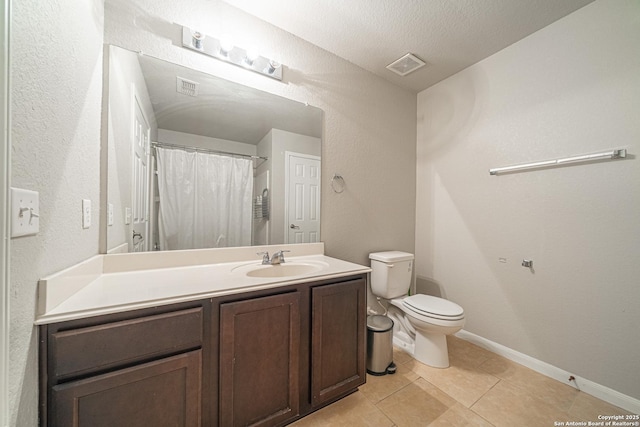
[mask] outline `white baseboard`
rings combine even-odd
[[[574,387],[590,395],[635,414],[640,414],[640,400],[636,399],[604,386],[534,358],[464,330],[462,330],[454,335],[460,338],[515,362],[531,369],[546,376]],[[569,380],[570,375],[574,377],[576,381],[570,382]]]

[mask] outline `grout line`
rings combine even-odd
[[[499,380],[494,384],[477,399],[468,407],[470,409],[484,397],[485,397],[487,393],[488,393],[502,381],[503,381],[501,378],[493,376]]]

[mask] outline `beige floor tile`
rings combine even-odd
[[[506,426],[510,427],[515,426],[530,427],[553,426],[555,421],[566,421],[567,417],[566,413],[547,403],[525,390],[507,381],[500,381],[476,403],[470,409],[497,427]]]
[[[396,426],[401,427],[425,426],[434,421],[444,414],[449,409],[451,405],[455,405],[455,401],[443,393],[439,395],[445,399],[440,399],[425,389],[430,387],[426,385],[420,386],[416,384],[417,382],[426,382],[422,379],[418,379],[415,383],[410,384],[378,403],[377,407],[385,413],[393,422]]]
[[[398,364],[396,373],[391,375],[377,376],[367,374],[366,383],[359,388],[360,392],[368,398],[371,402],[376,403],[382,400],[419,378],[417,374],[404,365]]]
[[[443,391],[423,378],[419,377],[414,383],[414,384],[430,395],[449,407],[455,406],[458,402],[453,398]]]
[[[601,400],[583,392],[579,392],[568,412],[570,417],[586,421],[598,421],[598,415],[629,415],[631,413]]]
[[[291,425],[297,427],[393,427],[393,422],[360,392],[356,392],[348,396],[307,416]]]
[[[394,346],[393,351],[393,360],[396,365],[404,364],[405,363],[411,360],[412,360],[412,356],[407,353],[404,351]]]
[[[466,365],[471,366],[479,366],[487,360],[495,356],[495,354],[476,345],[450,334],[447,339],[450,361],[455,362],[461,362]]]
[[[429,367],[417,361],[409,362],[406,365],[419,375],[455,399],[466,407],[470,407],[474,403],[500,380],[485,371],[471,365],[461,359],[455,360],[450,358],[451,367],[443,369]]]
[[[575,388],[545,376],[526,367],[504,358],[498,356],[494,356],[483,363],[480,368],[497,377],[515,384],[541,399],[550,404],[563,411],[568,411],[579,392]]]
[[[493,425],[483,418],[469,409],[458,403],[450,408],[433,422],[428,427],[462,427],[466,426],[481,427],[492,427]]]

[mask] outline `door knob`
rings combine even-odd
[[[300,227],[296,225],[292,224],[290,224],[290,228],[293,229],[300,229]]]

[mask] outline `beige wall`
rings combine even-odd
[[[324,125],[322,155],[323,175],[321,236],[329,255],[368,265],[368,252],[390,249],[414,251],[415,179],[415,95],[397,87],[319,48],[218,1],[107,0],[105,7],[105,43],[113,44],[211,73],[230,80],[324,109]],[[281,82],[232,66],[181,47],[181,24],[213,35],[232,34],[240,47],[254,45],[262,52],[277,54],[285,65],[284,78]],[[347,186],[342,194],[331,192],[329,181],[335,172],[344,176]]]
[[[107,189],[108,197],[107,202],[114,205],[114,217],[113,225],[107,227],[107,251],[112,250],[117,247],[130,242],[133,229],[133,224],[125,224],[126,208],[133,208],[133,196],[132,167],[133,163],[131,130],[133,126],[132,119],[134,112],[134,90],[136,99],[140,102],[142,112],[150,127],[150,137],[152,141],[157,139],[157,128],[156,121],[148,91],[138,60],[138,54],[120,49],[112,48],[108,50],[109,54],[108,63],[109,70],[108,83],[108,107],[107,130],[108,148],[107,172],[108,180]]]
[[[637,0],[599,0],[418,95],[416,270],[419,286],[440,292],[465,308],[468,331],[635,398],[640,398],[638,369],[640,310],[640,165],[637,156],[640,151],[640,10]],[[626,147],[631,155],[628,159],[493,176],[488,175],[489,168],[602,151]],[[523,259],[533,259],[534,271],[520,267]]]
[[[73,5],[58,1],[13,0],[12,6],[10,70],[11,74],[11,121],[12,155],[11,174],[12,186],[38,191],[40,206],[40,230],[39,235],[12,239],[10,259],[10,355],[9,396],[11,426],[36,426],[38,397],[37,336],[33,323],[35,317],[37,280],[98,253],[98,228],[100,189],[100,136],[102,72],[103,5],[101,0],[75,1]],[[83,198],[92,200],[93,226],[85,231],[81,227],[81,202]]]
[[[12,185],[40,191],[40,232],[37,236],[15,239],[11,241],[10,386],[10,425],[37,426],[37,335],[32,324],[35,316],[37,279],[96,255],[99,246],[100,154],[103,25],[104,41],[216,74],[228,79],[322,108],[325,113],[323,155],[322,235],[328,254],[366,264],[368,252],[383,249],[414,250],[415,181],[415,95],[392,85],[339,58],[228,6],[214,1],[195,1],[109,0],[104,8],[101,0],[88,0],[70,3],[53,0],[13,0],[12,41],[11,49],[13,142]],[[181,28],[173,22],[197,27],[214,34],[221,28],[242,28],[248,42],[253,41],[280,55],[286,66],[284,82],[278,82],[202,56],[179,47]],[[86,231],[81,228],[81,201],[84,197],[93,200],[93,226]],[[335,172],[342,173],[348,188],[340,195],[331,192],[327,180]]]

